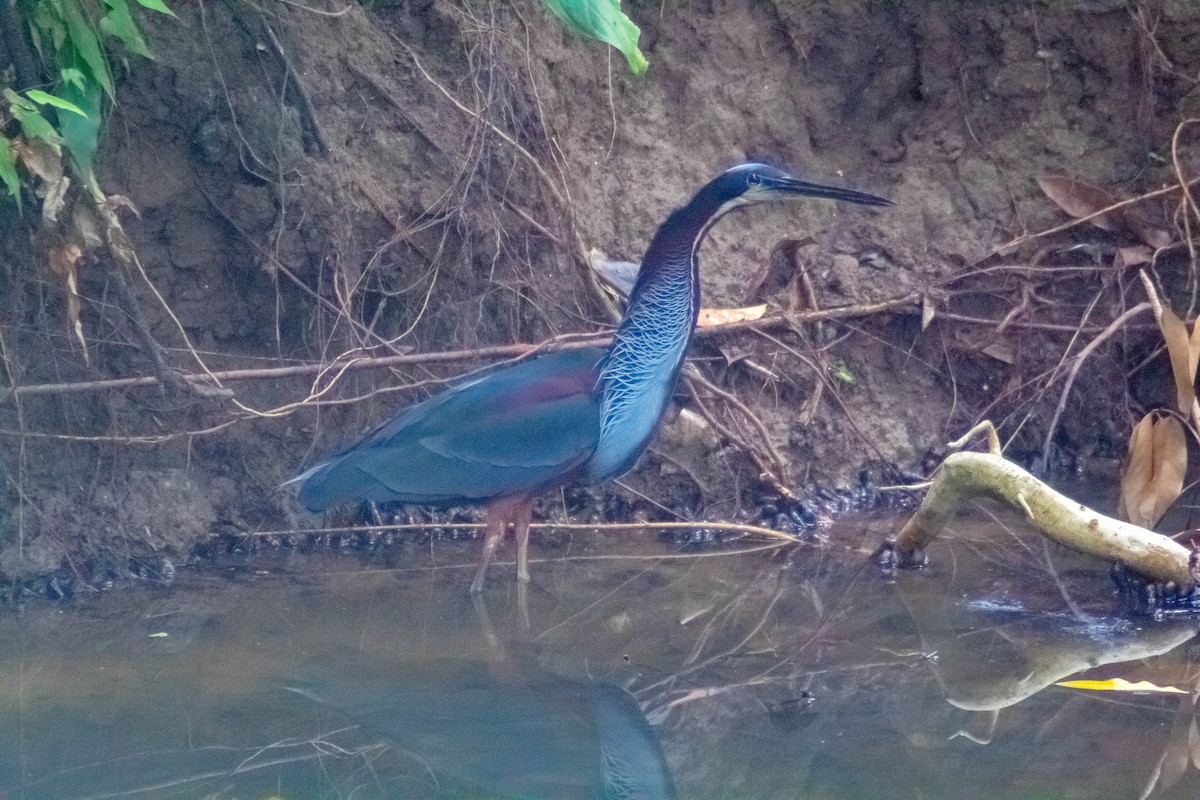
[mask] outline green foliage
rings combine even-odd
[[[98,145],[105,104],[114,97],[114,80],[104,46],[118,44],[128,53],[147,58],[153,57],[136,23],[128,0],[103,0],[98,4],[85,0],[16,0],[16,8],[26,23],[33,44],[49,72],[58,76],[51,93],[35,88],[19,94],[8,87],[3,92],[8,114],[0,107],[0,179],[9,195],[20,201],[19,140],[39,140],[66,147],[77,173],[87,185],[94,187],[93,159]],[[161,0],[135,0],[139,7],[174,16]],[[48,116],[42,113],[46,106],[54,111]]]
[[[640,30],[621,10],[620,0],[542,0],[543,4],[571,30],[578,35],[607,43],[624,54],[630,70],[634,75],[641,76],[647,71],[648,63],[638,46]]]
[[[16,168],[16,158],[12,140],[0,133],[0,179],[3,183],[9,196],[14,198],[19,204],[20,196],[20,180]]]

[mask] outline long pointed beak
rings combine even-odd
[[[767,180],[766,187],[772,192],[778,192],[781,196],[786,195],[829,199],[871,206],[891,206],[896,204],[885,198],[859,191],[808,182],[788,177]]]

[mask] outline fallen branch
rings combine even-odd
[[[921,505],[895,538],[880,548],[882,552],[890,551],[893,562],[899,566],[915,566],[924,562],[924,550],[953,519],[964,502],[982,497],[995,499],[1023,513],[1040,532],[1057,542],[1076,551],[1111,561],[1120,561],[1140,575],[1154,582],[1175,585],[1181,590],[1193,587],[1196,582],[1189,568],[1189,550],[1167,537],[1141,527],[1102,515],[1055,491],[1021,468],[1002,457],[994,427],[986,420],[950,447],[961,447],[978,432],[986,432],[989,442],[989,453],[961,452],[952,454],[943,461]]]
[[[551,348],[562,349],[591,346],[606,346],[611,340],[610,334],[567,334],[536,345],[518,344],[428,353],[412,353],[383,356],[351,356],[343,368],[335,363],[307,363],[276,367],[212,371],[201,374],[179,374],[189,384],[200,383],[214,385],[229,381],[252,380],[272,380],[285,377],[318,375],[323,372],[346,372],[368,369],[518,358],[539,350]],[[822,311],[780,315],[699,328],[696,333],[697,338],[706,338],[744,329],[789,329],[796,324],[826,320],[864,317],[910,305],[919,301],[919,295],[908,295],[901,298],[874,304],[845,306]],[[0,386],[0,404],[18,397],[118,390],[156,386],[161,382],[153,375],[126,378],[17,386]]]
[[[530,522],[530,529],[602,532],[649,530],[686,530],[707,529],[761,537],[785,544],[802,542],[797,536],[786,532],[747,523],[708,521],[665,521],[661,522],[595,523]],[[364,525],[285,529],[247,532],[240,534],[249,537],[279,537],[342,534],[377,533],[388,531],[428,531],[432,529],[482,530],[486,527],[485,523],[431,521],[416,523],[389,523],[377,525]]]

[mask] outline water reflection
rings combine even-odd
[[[611,684],[566,679],[508,657],[494,662],[439,661],[412,666],[399,665],[370,674],[359,667],[351,677],[329,670],[306,670],[305,679],[290,687],[300,694],[332,708],[425,765],[446,797],[511,797],[532,800],[617,800],[621,799],[668,800],[677,796],[657,740],[631,695]]]
[[[620,796],[671,797],[697,798],[872,798],[1197,797],[1200,775],[1189,760],[1197,716],[1190,697],[1079,692],[1052,685],[1072,671],[1190,689],[1200,681],[1200,651],[1189,624],[1130,621],[1116,613],[1103,566],[1052,555],[1002,529],[971,527],[936,543],[932,568],[886,580],[864,561],[883,531],[846,524],[831,531],[829,547],[752,552],[685,552],[648,537],[591,535],[546,542],[525,607],[512,581],[496,580],[484,591],[495,626],[475,609],[465,591],[476,549],[471,543],[439,542],[384,551],[368,561],[338,556],[258,558],[225,574],[184,572],[171,592],[123,592],[0,615],[0,796],[13,800],[99,798],[330,799]]]

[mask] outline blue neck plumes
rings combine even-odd
[[[724,202],[712,182],[701,190],[688,205],[672,213],[656,233],[646,253],[623,320],[600,370],[601,428],[598,447],[587,467],[588,479],[599,480],[618,475],[630,468],[645,448],[669,400],[692,336],[699,310],[698,249],[710,226],[738,202]]]

